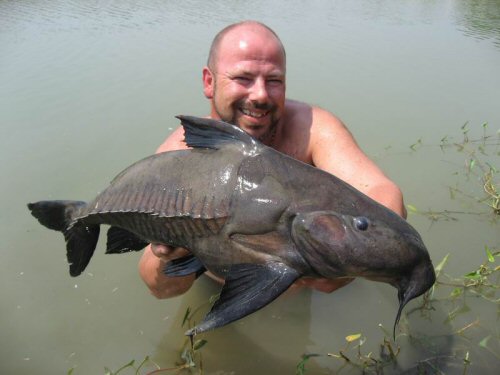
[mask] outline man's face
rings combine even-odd
[[[241,35],[229,36],[225,38],[220,47],[214,71],[204,71],[205,94],[212,100],[212,116],[234,124],[238,126],[254,137],[260,138],[267,134],[278,123],[282,116],[285,102],[285,60],[282,49],[275,39],[266,34],[259,35],[253,32]],[[211,86],[207,87],[205,74],[210,74],[212,78]]]

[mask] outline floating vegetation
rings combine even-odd
[[[464,164],[452,173],[458,177],[457,185],[448,187],[451,199],[455,199],[459,196],[474,201],[489,209],[474,211],[442,210],[420,210],[413,205],[407,205],[409,212],[425,216],[434,222],[439,220],[456,221],[460,215],[493,215],[495,220],[500,213],[500,168],[490,161],[494,159],[497,163],[500,155],[500,130],[495,133],[488,133],[488,123],[482,123],[482,136],[471,139],[469,135],[470,129],[467,122],[461,128],[461,141],[453,141],[451,136],[444,136],[438,146],[442,151],[453,150],[464,156]],[[463,183],[473,181],[478,188],[475,196],[459,187]],[[413,151],[417,151],[425,146],[436,147],[436,145],[426,145],[420,137],[415,143],[408,147]]]
[[[306,364],[309,360],[311,358],[320,356],[320,354],[317,354],[313,353],[311,354],[303,354],[301,358],[301,361],[297,364],[296,369],[296,375],[305,375],[306,373]]]
[[[160,367],[155,362],[151,360],[149,356],[146,356],[144,360],[135,368],[135,360],[132,360],[115,371],[113,371],[106,367],[104,367],[104,375],[118,375],[126,370],[128,374],[132,374],[129,370],[134,371],[134,375],[138,375],[142,374],[141,369],[148,364],[156,366],[161,371]],[[71,368],[67,373],[67,375],[73,375],[76,368]],[[147,373],[152,374],[157,373],[157,371]]]
[[[379,346],[379,354],[374,356],[373,352],[363,353],[362,347],[368,339],[360,333],[349,335],[345,337],[346,345],[336,352],[321,354],[316,353],[310,354],[304,354],[296,369],[296,375],[302,375],[306,374],[306,364],[310,358],[324,356],[333,358],[342,362],[341,367],[336,370],[340,372],[345,367],[350,367],[358,369],[363,373],[383,373],[383,369],[396,363],[401,349],[396,343],[389,338],[392,335],[381,325],[379,325],[385,336],[382,343]]]

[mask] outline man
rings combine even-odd
[[[350,133],[338,118],[325,110],[285,98],[286,57],[284,47],[276,34],[265,25],[250,20],[225,27],[215,38],[210,51],[207,66],[203,68],[202,74],[204,93],[211,105],[210,117],[235,124],[265,144],[294,158],[315,166],[339,177],[370,197],[404,217],[406,216],[401,192],[359,148]],[[181,248],[173,249],[161,244],[153,244],[146,248],[139,264],[140,275],[156,298],[169,298],[183,293],[194,283],[194,276],[168,277],[162,273],[167,261],[187,255],[188,251]],[[326,292],[330,292],[348,283],[351,279],[328,280],[304,279],[295,282]],[[183,130],[181,126],[170,135],[156,152],[162,152],[188,148],[183,141]]]

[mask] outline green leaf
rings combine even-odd
[[[407,204],[406,206],[410,212],[417,213],[418,211],[416,207],[410,204]]]
[[[348,342],[352,342],[360,338],[361,336],[361,334],[351,334],[353,335],[349,335],[345,337],[346,341]]]
[[[480,341],[478,345],[484,348],[487,348],[487,344],[489,340],[491,337],[491,335],[489,335],[487,336]]]
[[[181,327],[183,327],[188,319],[189,315],[191,311],[190,307],[187,307],[184,317],[182,322]]]
[[[463,293],[463,289],[459,287],[455,288],[451,293],[450,296],[451,298],[455,298],[459,296]]]
[[[494,257],[487,245],[485,245],[485,249],[488,259],[488,260],[490,263],[494,263],[495,261]]]
[[[435,267],[435,271],[438,276],[439,274],[442,270],[447,261],[450,254],[448,253],[439,264]]]
[[[204,339],[200,339],[202,340],[198,340],[194,343],[193,348],[194,350],[198,350],[202,348],[208,341]]]
[[[469,168],[469,170],[472,170],[475,165],[476,161],[475,159],[470,159]]]
[[[306,372],[305,365],[310,358],[320,356],[319,354],[303,354],[301,358],[303,359],[297,364],[296,369],[296,375],[304,375]]]
[[[477,271],[473,271],[475,272],[471,272],[465,275],[464,276],[464,277],[469,279],[476,280],[480,278],[481,276],[479,272]]]

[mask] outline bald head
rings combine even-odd
[[[284,47],[281,41],[275,32],[267,26],[257,21],[243,21],[238,23],[232,24],[226,27],[217,34],[214,39],[211,46],[207,62],[207,66],[213,71],[216,71],[219,58],[221,53],[223,53],[229,48],[240,48],[250,40],[260,39],[261,40],[265,40],[267,44],[275,43],[282,52],[283,61],[284,65],[286,60],[286,55]]]

